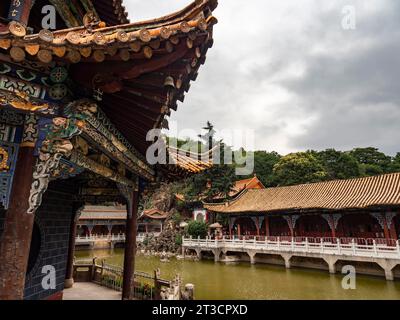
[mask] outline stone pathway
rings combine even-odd
[[[115,291],[111,289],[104,287],[98,285],[93,283],[87,282],[78,282],[73,285],[73,288],[68,289],[64,289],[63,300],[121,300],[121,292]]]

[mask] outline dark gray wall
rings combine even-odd
[[[25,289],[25,298],[30,300],[45,299],[63,290],[66,270],[70,229],[70,225],[73,214],[73,198],[74,190],[67,181],[61,181],[56,184],[50,184],[48,191],[44,195],[41,207],[36,213],[35,222],[38,226],[40,230],[41,240],[40,251],[33,269],[27,274]],[[42,268],[47,265],[55,266],[56,274],[56,289],[52,290],[44,290],[42,286],[42,279],[47,274],[42,274]]]

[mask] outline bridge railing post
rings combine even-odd
[[[309,246],[308,237],[306,237],[305,240],[305,247],[307,253],[309,250]]]
[[[277,237],[277,242],[278,250],[280,250],[280,237]]]
[[[377,247],[375,239],[373,241],[373,245],[374,255],[377,256],[378,254]]]
[[[294,237],[292,237],[291,240],[291,248],[293,252],[294,250]]]
[[[253,241],[254,243],[254,247],[256,250],[257,245],[256,241],[257,241],[256,237],[255,236]]]
[[[353,237],[352,242],[352,247],[353,255],[356,255],[356,247],[355,242]]]
[[[340,240],[338,237],[336,240],[337,244],[337,248],[338,254],[341,254],[341,247]]]
[[[400,257],[400,243],[398,239],[396,242],[397,252]]]
[[[320,242],[321,253],[324,253],[324,245],[323,240],[321,237]]]

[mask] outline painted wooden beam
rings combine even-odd
[[[31,10],[34,3],[34,0],[13,0],[10,5],[8,17],[8,19],[12,21],[16,21],[20,23],[26,27],[28,24],[30,13]]]
[[[69,160],[78,166],[97,174],[105,178],[123,185],[130,186],[135,186],[135,182],[127,178],[122,176],[116,172],[98,163],[93,160],[86,157],[81,153],[76,151],[72,151],[71,156]]]

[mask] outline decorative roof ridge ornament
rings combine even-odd
[[[93,11],[90,11],[86,13],[83,18],[83,24],[86,29],[91,31],[91,30],[95,29],[101,25],[102,26],[106,25],[105,24],[101,22],[97,14]]]

